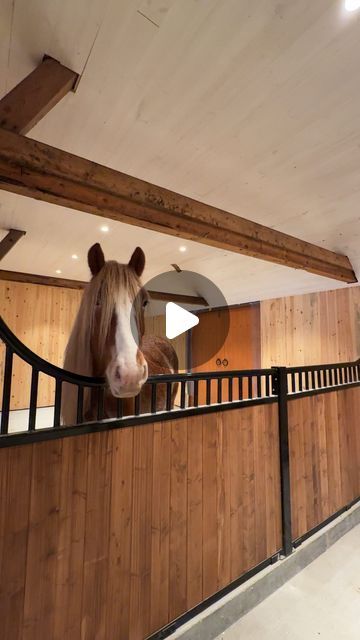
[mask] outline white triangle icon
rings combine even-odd
[[[184,309],[175,303],[170,302],[166,304],[166,336],[168,339],[172,339],[194,327],[199,323],[199,318],[195,315]]]

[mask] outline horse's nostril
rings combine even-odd
[[[120,368],[118,365],[115,370],[115,378],[119,380],[121,379],[121,373]]]
[[[143,367],[143,376],[145,377],[147,373],[147,367],[145,364]]]

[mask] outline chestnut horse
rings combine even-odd
[[[128,415],[133,414],[134,396],[139,394],[149,375],[166,374],[178,372],[178,360],[176,352],[169,341],[165,338],[144,335],[144,309],[148,302],[148,296],[140,281],[145,265],[145,255],[141,248],[136,248],[128,264],[120,264],[114,260],[106,262],[100,245],[96,243],[88,251],[88,263],[93,277],[85,289],[79,310],[65,352],[64,369],[86,376],[105,377],[107,384],[104,401],[104,418],[116,417],[117,398],[126,398],[123,402],[123,414]],[[62,402],[62,422],[66,425],[76,424],[77,388],[64,382]],[[85,421],[96,420],[97,413],[97,391],[85,390],[83,412]],[[150,388],[147,384],[141,394],[141,412],[150,412]],[[165,410],[165,396],[166,384],[159,384],[157,396],[157,410]],[[172,387],[172,407],[175,399],[177,387],[176,382]]]

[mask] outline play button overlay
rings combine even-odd
[[[199,317],[192,313],[184,309],[175,303],[170,302],[166,304],[166,337],[169,339],[173,339],[199,324]]]
[[[144,293],[140,291],[133,304],[134,310],[132,314],[132,318],[139,318],[139,309],[143,306],[145,323],[145,336],[157,336],[166,338],[171,341],[178,355],[180,371],[190,370],[194,371],[205,368],[210,371],[219,369],[215,362],[220,356],[229,331],[230,323],[230,315],[226,299],[217,285],[211,280],[202,274],[187,270],[182,270],[180,264],[180,271],[173,269],[162,273],[142,283],[149,295],[149,302],[144,308]],[[137,324],[132,322],[134,339],[139,343]],[[154,361],[158,356],[155,345],[154,347]],[[151,267],[151,256],[147,257],[149,268]]]

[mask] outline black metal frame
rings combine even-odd
[[[185,373],[150,377],[146,384],[151,386],[151,408],[149,413],[141,413],[141,396],[135,399],[134,416],[124,416],[121,398],[117,403],[117,419],[103,419],[106,382],[103,378],[94,378],[82,376],[69,372],[49,363],[31,351],[15,336],[0,316],[0,341],[5,342],[5,354],[3,394],[0,430],[0,448],[84,434],[99,431],[122,428],[210,413],[277,402],[279,412],[279,430],[282,530],[282,550],[241,576],[229,585],[151,636],[148,640],[161,640],[172,633],[180,626],[273,562],[282,554],[286,556],[297,546],[359,501],[360,496],[298,539],[293,540],[291,525],[291,505],[288,418],[287,403],[297,398],[336,391],[360,386],[360,361],[300,367],[226,371],[202,373]],[[28,431],[8,434],[13,363],[14,354],[31,366],[31,380]],[[39,373],[43,373],[55,379],[55,401],[53,426],[46,429],[36,429],[36,417]],[[61,427],[61,400],[63,382],[74,385],[78,388],[77,409],[77,425]],[[91,389],[97,398],[97,421],[83,422],[84,389]],[[159,384],[166,385],[166,397],[165,410],[157,410],[157,389]],[[180,408],[171,408],[172,385],[179,382],[180,388]],[[206,403],[199,406],[199,387],[201,383],[205,384]],[[193,386],[193,405],[186,401],[186,388],[190,382]],[[217,402],[211,403],[211,384],[217,384]],[[224,380],[227,380],[228,400],[223,397]]]

